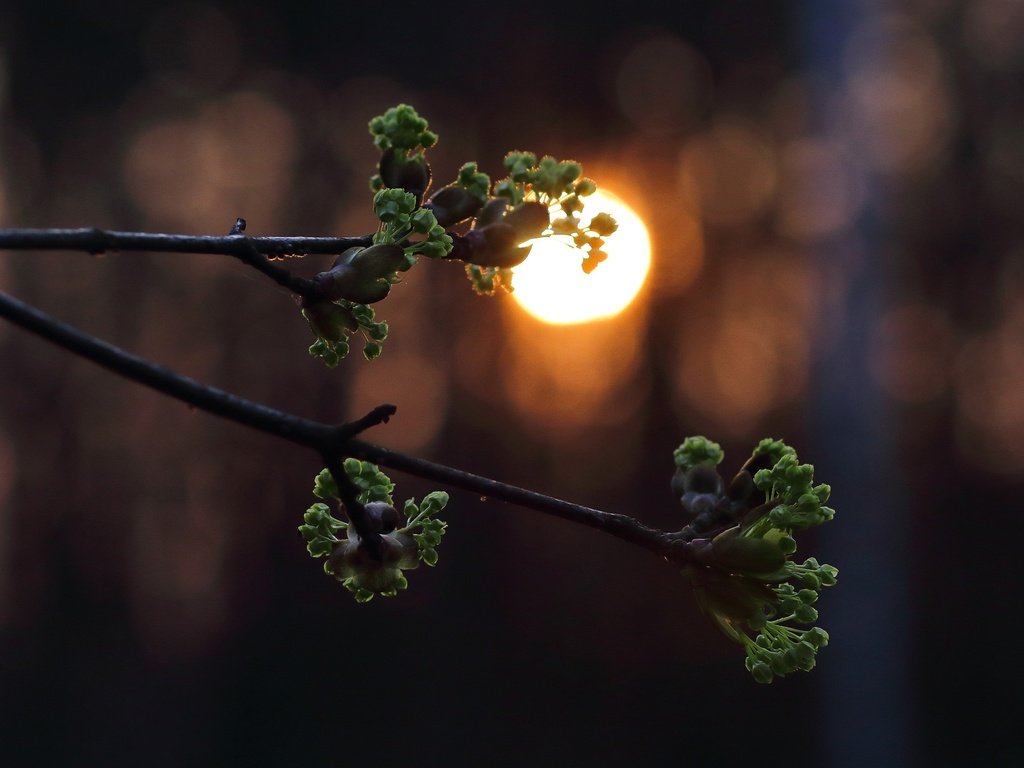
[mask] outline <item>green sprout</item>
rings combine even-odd
[[[374,211],[381,223],[373,238],[374,244],[388,244],[401,246],[407,259],[399,271],[407,271],[415,262],[414,253],[437,259],[444,258],[452,251],[453,240],[438,223],[434,211],[419,207],[414,195],[400,189],[384,188],[375,194],[373,202]],[[409,243],[408,237],[419,234],[423,238]]]
[[[413,498],[406,501],[400,513],[393,506],[394,483],[374,464],[351,458],[344,460],[342,468],[348,478],[358,490],[357,501],[362,504],[370,524],[381,540],[380,557],[371,554],[351,524],[332,515],[328,504],[333,503],[344,510],[333,475],[325,468],[315,477],[313,494],[322,501],[312,504],[304,514],[304,523],[298,529],[306,543],[307,550],[313,558],[327,557],[323,570],[345,586],[359,603],[369,602],[374,596],[392,597],[409,586],[403,571],[414,569],[421,563],[434,567],[438,560],[437,550],[448,525],[436,516],[447,506],[449,495],[441,490],[430,493],[417,503]]]
[[[718,465],[724,459],[724,453],[719,444],[701,436],[692,436],[685,439],[683,443],[674,451],[673,457],[677,469],[687,470],[699,464],[707,464],[713,467]]]
[[[405,104],[400,104],[389,109],[382,115],[373,118],[369,123],[369,130],[374,139],[375,146],[383,152],[392,149],[407,151],[421,151],[434,145],[437,141],[437,135],[428,129],[428,122],[418,114],[414,108]]]
[[[763,440],[727,488],[715,468],[724,456],[718,444],[701,437],[689,437],[674,453],[676,472],[672,485],[691,521],[683,531],[690,543],[694,561],[683,570],[689,575],[700,604],[724,633],[746,649],[746,668],[757,682],[766,683],[796,671],[809,671],[815,664],[817,651],[828,644],[828,632],[814,625],[818,620],[817,602],[821,589],[836,584],[838,570],[811,557],[799,564],[791,559],[797,548],[793,533],[832,520],[835,511],[824,505],[831,493],[828,484],[813,485],[813,466],[799,463],[795,451],[781,440]]]
[[[308,350],[311,356],[320,359],[327,367],[334,368],[350,352],[350,337],[358,332],[364,340],[363,355],[368,360],[374,359],[382,353],[382,344],[388,336],[389,328],[386,321],[376,322],[374,310],[366,305],[341,299],[334,302],[323,301],[304,306],[302,311],[317,338]],[[320,322],[314,312],[326,312],[334,324]]]

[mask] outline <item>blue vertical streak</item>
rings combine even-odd
[[[831,633],[832,643],[821,655],[819,672],[824,689],[825,749],[830,767],[907,766],[913,762],[913,716],[910,690],[908,572],[906,492],[898,476],[885,400],[870,374],[872,326],[889,291],[889,275],[883,238],[887,225],[878,184],[870,184],[867,205],[850,237],[818,249],[812,257],[823,274],[846,272],[841,302],[821,308],[830,315],[814,325],[835,332],[826,346],[823,338],[816,339],[814,389],[809,403],[815,474],[832,485],[837,521],[821,528],[820,551],[840,569],[839,585],[822,596],[822,624]],[[841,59],[848,37],[883,4],[866,0],[802,0],[800,30],[808,67],[822,85],[814,97],[819,125],[825,126],[830,97],[843,79]]]

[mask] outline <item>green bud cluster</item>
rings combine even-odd
[[[426,120],[419,116],[410,105],[401,104],[372,119],[368,125],[375,144],[382,153],[379,165],[379,173],[372,177],[370,184],[372,190],[376,191],[386,188],[399,188],[414,195],[417,205],[430,185],[431,172],[423,151],[437,142],[437,135],[428,129]]]
[[[418,114],[414,108],[405,104],[400,104],[389,109],[382,115],[373,118],[369,123],[369,130],[374,139],[375,146],[383,152],[392,149],[407,151],[422,150],[433,146],[437,141],[437,135],[428,129],[428,122]]]
[[[602,250],[604,239],[616,231],[617,225],[613,217],[606,213],[596,214],[587,225],[582,225],[579,214],[584,207],[581,198],[593,194],[598,187],[591,179],[581,178],[582,166],[574,161],[559,161],[550,156],[543,157],[539,162],[533,153],[518,151],[507,154],[503,162],[509,175],[494,185],[494,197],[506,199],[512,212],[529,203],[539,203],[547,210],[549,221],[534,237],[549,236],[562,236],[570,239],[575,247],[585,253],[581,268],[590,274],[608,255]]]
[[[348,457],[343,463],[343,470],[358,490],[357,499],[362,504],[378,501],[393,504],[392,495],[395,485],[375,464]],[[328,500],[341,500],[333,477],[329,470],[323,469],[315,478],[313,493],[317,498]]]
[[[387,338],[389,330],[387,321],[376,322],[373,308],[366,305],[341,299],[334,302],[319,302],[313,306],[316,311],[326,309],[334,321],[331,325],[320,322],[315,322],[311,307],[307,305],[302,310],[317,338],[308,350],[310,355],[321,360],[330,368],[336,367],[342,359],[346,357],[350,350],[350,336],[358,331],[364,339],[363,354],[368,361],[374,359],[381,354],[383,341]]]
[[[707,464],[711,466],[717,466],[724,459],[724,453],[719,444],[702,436],[689,436],[673,453],[673,458],[677,469],[687,470],[699,464]]]
[[[455,184],[463,189],[482,205],[488,201],[491,181],[488,175],[479,171],[476,162],[468,162],[461,167]]]
[[[380,536],[379,553],[371,553],[351,524],[332,516],[327,502],[316,502],[304,513],[304,523],[298,529],[306,543],[307,550],[313,558],[325,557],[324,570],[343,584],[360,604],[367,602],[377,595],[390,597],[407,588],[408,584],[404,571],[416,568],[421,562],[433,567],[438,561],[437,549],[448,525],[437,517],[449,501],[448,493],[439,491],[430,493],[418,503],[412,498],[406,501],[400,514],[392,504],[393,483],[376,465],[350,458],[343,463],[344,474],[359,489],[357,500],[362,504],[372,531]],[[314,495],[343,509],[333,476],[326,468],[315,477]]]
[[[474,291],[480,295],[490,296],[501,290],[512,292],[513,269],[509,268],[484,267],[474,264],[467,264],[465,270]]]
[[[374,211],[381,223],[373,239],[375,244],[391,244],[401,246],[408,260],[398,269],[405,272],[415,263],[414,254],[421,254],[431,258],[444,258],[452,251],[452,239],[438,223],[434,212],[427,208],[418,207],[415,196],[400,189],[384,188],[375,194],[373,202]],[[408,237],[421,234],[423,238],[409,243]]]
[[[407,521],[403,530],[412,536],[418,547],[418,554],[420,561],[429,566],[434,567],[438,560],[437,546],[440,544],[448,524],[435,516],[445,508],[449,500],[449,495],[441,490],[427,494],[418,505],[413,499],[406,500],[403,511]]]
[[[754,523],[746,535],[760,535],[772,528],[790,531],[809,528],[831,520],[835,511],[824,504],[830,496],[831,488],[826,484],[813,485],[813,465],[799,463],[795,453],[786,453],[780,457],[772,468],[759,470],[754,476],[754,482],[757,488],[765,493],[767,501],[775,504],[768,514]]]
[[[309,348],[310,354],[333,368],[350,352],[350,335],[360,332],[364,338],[363,354],[368,360],[380,356],[388,325],[374,320],[368,305],[383,300],[419,257],[463,260],[473,290],[486,296],[501,291],[512,292],[512,269],[528,257],[532,247],[524,244],[539,237],[558,236],[570,241],[583,255],[582,269],[589,274],[605,257],[603,242],[618,226],[608,213],[597,213],[586,225],[581,221],[582,199],[598,189],[593,179],[583,178],[581,164],[526,152],[509,152],[503,163],[509,176],[495,183],[472,162],[464,163],[454,180],[424,201],[433,179],[424,152],[438,141],[425,120],[409,105],[401,104],[370,120],[368,128],[381,155],[377,174],[371,179],[374,212],[379,223],[369,248],[353,247],[341,254],[330,269],[315,276],[316,293],[303,301],[303,313],[317,338]],[[463,224],[462,234],[447,229]]]
[[[769,683],[776,677],[813,668],[818,650],[828,644],[828,633],[814,625],[818,618],[817,604],[821,589],[836,584],[838,570],[811,557],[799,564],[790,559],[798,547],[792,533],[832,519],[834,511],[824,505],[830,493],[829,485],[813,485],[813,466],[799,463],[795,451],[780,440],[761,440],[750,459],[727,487],[715,469],[724,457],[719,445],[702,437],[691,437],[678,447],[673,455],[676,471],[672,486],[692,520],[680,534],[689,542],[691,560],[684,570],[690,577],[699,602],[725,634],[746,648],[746,667],[757,682]]]
[[[310,506],[304,514],[304,524],[299,526],[298,530],[305,540],[309,554],[315,558],[322,557],[330,554],[335,544],[341,540],[335,534],[348,528],[348,523],[337,519],[331,515],[328,505],[321,502],[317,502]]]

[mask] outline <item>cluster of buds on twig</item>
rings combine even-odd
[[[438,561],[437,548],[447,527],[436,515],[446,507],[449,498],[447,493],[439,491],[430,493],[419,502],[408,499],[400,512],[393,505],[392,494],[395,485],[376,465],[350,458],[343,463],[342,469],[357,490],[356,503],[361,504],[369,526],[369,534],[377,537],[372,545],[360,535],[350,521],[334,517],[328,504],[334,502],[340,511],[345,512],[333,475],[325,469],[316,476],[313,493],[323,501],[312,504],[304,515],[304,523],[298,529],[307,544],[307,550],[313,558],[325,557],[324,570],[343,584],[361,604],[377,595],[389,597],[408,587],[405,571],[416,568],[421,562],[433,567]]]
[[[756,681],[764,683],[793,672],[813,669],[817,651],[828,643],[828,632],[813,625],[819,616],[815,604],[822,588],[835,585],[838,570],[811,557],[800,564],[791,559],[797,548],[793,533],[832,520],[835,511],[825,505],[831,492],[828,484],[813,485],[813,466],[799,463],[795,451],[780,440],[763,439],[727,487],[716,468],[725,455],[718,444],[701,437],[690,437],[674,453],[676,469],[671,490],[678,495],[689,522],[679,535],[689,541],[690,561],[683,571],[689,575],[699,603],[728,637],[745,646],[747,667]]]
[[[596,192],[596,183],[583,177],[581,164],[522,152],[509,152],[503,161],[508,176],[494,184],[472,161],[462,166],[455,180],[428,197],[433,177],[425,152],[439,139],[411,106],[401,104],[370,120],[369,129],[380,155],[377,172],[370,180],[374,210],[380,223],[369,247],[353,247],[338,256],[331,268],[314,276],[315,293],[303,299],[303,312],[317,338],[308,351],[332,368],[349,353],[351,336],[359,331],[365,337],[364,355],[368,360],[380,355],[388,325],[375,321],[369,305],[383,300],[419,256],[462,261],[473,289],[484,295],[512,289],[512,268],[522,263],[531,252],[530,241],[547,236],[562,236],[583,253],[582,268],[588,273],[607,257],[601,249],[605,238],[618,228],[612,216],[601,212],[584,225],[579,215],[583,208],[582,198]]]

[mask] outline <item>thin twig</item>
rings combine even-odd
[[[299,295],[314,297],[317,289],[312,281],[297,277],[270,262],[267,257],[296,255],[339,254],[353,246],[369,246],[373,239],[369,237],[256,237],[244,235],[245,219],[238,219],[227,236],[204,236],[112,231],[95,228],[61,229],[0,229],[0,249],[15,250],[71,250],[97,254],[113,251],[142,251],[229,255],[256,269],[280,285]]]
[[[369,516],[366,509],[358,499],[359,490],[344,470],[342,463],[337,454],[326,452],[321,456],[334,481],[348,518],[369,554],[380,562],[382,558],[382,544],[381,535],[372,529]]]
[[[141,251],[237,255],[246,247],[243,241],[247,240],[260,253],[269,257],[294,255],[339,254],[351,247],[371,245],[372,237],[313,237],[301,236],[267,237],[232,234],[221,236],[204,236],[112,231],[95,228],[61,229],[0,229],[0,249],[13,250],[74,250],[97,254],[109,251]]]
[[[672,549],[673,536],[647,526],[630,516],[602,511],[569,502],[447,466],[410,456],[353,438],[346,445],[352,456],[388,467],[412,475],[476,493],[488,499],[492,498],[554,516],[608,533],[625,541],[662,554]]]
[[[84,357],[116,373],[195,407],[253,428],[317,450],[333,439],[332,427],[277,410],[210,386],[205,385],[137,356],[61,322],[33,307],[0,291],[0,315],[15,324],[50,341],[79,356]]]
[[[596,510],[443,465],[423,460],[355,439],[354,435],[385,420],[396,411],[394,406],[382,405],[354,423],[333,426],[298,417],[205,385],[129,353],[60,321],[0,291],[0,316],[23,328],[127,378],[206,411],[314,450],[325,459],[341,491],[343,487],[339,457],[349,455],[418,477],[432,480],[594,528],[683,564],[690,558],[689,543],[676,535],[653,529],[628,516]]]

